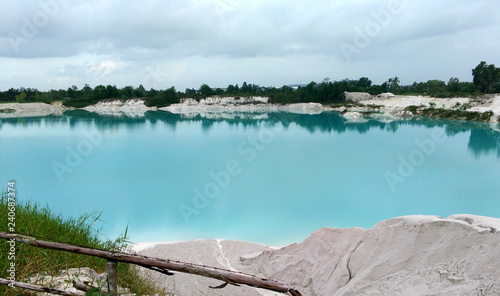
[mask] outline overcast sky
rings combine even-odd
[[[472,81],[471,70],[482,60],[500,67],[500,2],[496,0],[272,0],[184,0],[144,1],[107,0],[99,1],[38,0],[2,0],[0,6],[0,91],[13,87],[33,87],[42,90],[65,88],[76,84],[81,89],[86,82],[92,86],[112,84],[121,87],[129,85],[163,89],[173,86],[183,91],[187,88],[198,88],[204,82],[213,87],[224,87],[244,81],[264,86],[281,86],[285,84],[319,82],[328,76],[331,80],[354,79],[366,76],[379,85],[391,77],[398,76],[403,84],[438,79],[448,81],[450,77],[457,77],[462,81]]]

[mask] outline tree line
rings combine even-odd
[[[46,102],[63,101],[64,105],[78,108],[94,104],[102,100],[127,99],[143,99],[148,106],[156,106],[161,107],[180,102],[184,98],[193,98],[199,100],[211,96],[232,96],[236,97],[255,96],[269,96],[272,103],[282,104],[308,102],[316,102],[324,104],[333,104],[345,101],[344,92],[367,92],[373,95],[388,92],[398,95],[426,95],[440,97],[468,96],[500,92],[500,69],[483,61],[472,70],[473,82],[462,82],[453,77],[447,82],[440,80],[430,80],[426,82],[415,82],[410,85],[400,85],[400,79],[396,77],[390,78],[380,85],[375,85],[368,77],[362,77],[357,80],[346,79],[338,81],[330,81],[329,77],[318,83],[313,81],[306,85],[297,86],[265,87],[253,84],[229,85],[225,88],[213,88],[206,84],[201,85],[198,89],[188,88],[183,92],[176,90],[174,86],[164,90],[146,89],[141,85],[137,87],[128,86],[121,88],[110,85],[99,85],[93,88],[87,84],[80,89],[75,85],[66,89],[42,91],[32,88],[21,87],[17,89],[12,88],[6,91],[0,91],[0,102]]]

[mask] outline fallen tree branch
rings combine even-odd
[[[31,290],[33,291],[49,293],[67,296],[85,296],[85,293],[81,292],[71,292],[57,289],[53,288],[45,287],[32,284],[25,283],[14,281],[13,282],[2,278],[0,278],[0,284],[5,285],[7,285],[19,288]]]
[[[193,274],[220,280],[226,282],[245,285],[269,290],[282,293],[289,293],[293,296],[301,296],[300,292],[285,284],[272,280],[237,272],[213,267],[203,266],[177,261],[124,253],[120,253],[70,245],[45,241],[30,237],[0,231],[0,238],[7,239],[12,239],[32,246],[81,254],[99,257],[108,260],[134,264],[141,266],[147,266],[185,273]]]

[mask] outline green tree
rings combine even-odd
[[[226,90],[226,94],[236,94],[235,86],[231,84],[229,85],[228,86]]]
[[[127,86],[123,88],[121,92],[121,98],[124,99],[130,99],[134,97],[134,88],[131,86]]]
[[[473,78],[473,82],[478,90],[485,93],[491,93],[493,89],[500,84],[500,68],[496,68],[494,64],[488,65],[485,61],[481,61],[479,65],[475,67],[472,71]]]
[[[140,98],[145,97],[147,96],[147,92],[143,86],[142,83],[139,87],[134,90],[134,93],[135,97]]]
[[[189,89],[191,88],[186,88],[185,92],[186,96],[188,96],[195,97],[196,95],[196,90],[193,88]]]
[[[90,84],[85,84],[85,85],[82,89],[82,91],[86,94],[88,94],[92,92],[92,88],[88,85]]]
[[[429,94],[434,95],[440,95],[444,94],[447,90],[447,87],[445,82],[440,80],[430,80],[426,82],[427,86],[427,90]]]
[[[76,94],[73,88],[68,88],[67,91],[67,97],[71,99],[74,99]]]
[[[179,97],[178,99],[177,93],[175,89],[175,87],[171,87],[163,92],[162,97],[162,99],[166,105],[175,104],[180,102]]]
[[[400,80],[397,76],[393,78],[389,78],[387,82],[387,89],[394,92],[395,91],[399,89],[399,86]]]
[[[202,84],[199,90],[199,92],[203,95],[201,96],[207,97],[211,96],[213,93],[212,89],[206,84]]]
[[[106,98],[118,98],[119,96],[119,92],[116,86],[107,85],[106,88]]]
[[[106,98],[106,87],[102,85],[97,85],[92,92],[93,99],[97,100],[101,100]]]
[[[16,101],[19,102],[24,102],[26,100],[27,94],[27,93],[23,91],[24,92],[22,92],[18,95],[15,96]]]
[[[449,92],[452,93],[459,93],[460,91],[460,82],[458,78],[456,78],[452,77],[448,82],[447,87]]]
[[[357,82],[357,86],[361,88],[367,88],[371,87],[372,83],[372,81],[366,77],[361,77]]]

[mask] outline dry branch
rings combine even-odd
[[[85,293],[81,292],[70,292],[53,288],[45,287],[27,283],[17,282],[16,281],[12,282],[8,280],[1,278],[0,279],[0,284],[5,285],[10,285],[10,284],[15,287],[40,292],[50,293],[55,294],[69,296],[85,296]]]
[[[30,237],[0,231],[0,238],[7,239],[12,239],[33,246],[42,248],[58,250],[99,257],[108,260],[134,264],[142,266],[149,266],[174,271],[193,274],[220,280],[230,284],[241,284],[253,287],[260,288],[282,293],[289,293],[293,296],[301,296],[300,292],[296,290],[292,287],[276,281],[241,273],[223,269],[198,265],[177,261],[124,253],[118,253],[95,249],[45,241]]]

